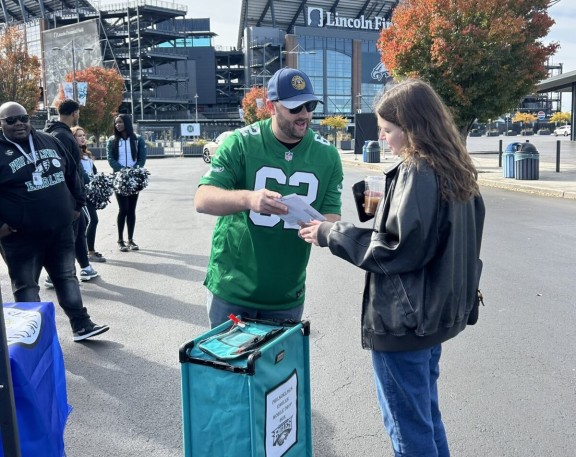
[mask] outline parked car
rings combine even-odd
[[[561,135],[566,136],[571,135],[571,126],[569,125],[564,125],[559,127],[554,130],[554,135],[556,136]]]
[[[225,131],[220,134],[216,139],[205,144],[203,148],[203,160],[207,163],[211,163],[211,157],[215,152],[221,143],[222,144],[234,131]]]

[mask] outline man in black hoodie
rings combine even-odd
[[[57,121],[49,121],[46,126],[45,131],[55,137],[61,142],[71,155],[75,162],[82,185],[89,181],[84,177],[85,172],[81,162],[82,155],[81,150],[76,139],[70,129],[78,124],[80,108],[79,103],[71,99],[64,99],[58,107],[59,117]],[[87,281],[98,276],[97,271],[90,265],[86,237],[86,229],[89,222],[88,217],[88,211],[84,207],[81,216],[74,221],[73,227],[75,238],[76,259],[81,267],[80,278],[83,281]],[[51,288],[53,284],[49,276],[45,281],[45,286]]]
[[[71,130],[72,127],[78,125],[80,108],[79,103],[71,99],[65,99],[57,106],[59,116],[58,120],[50,121],[46,124],[45,132],[49,133],[60,141],[70,153],[75,162],[76,167],[80,176],[83,176],[83,168],[81,164],[81,150]]]
[[[36,131],[31,127],[29,117],[24,107],[14,101],[0,105],[0,213],[0,243],[1,253],[8,267],[14,296],[17,302],[40,302],[38,282],[41,270],[44,266],[53,281],[60,305],[70,320],[74,341],[81,341],[106,332],[110,327],[93,323],[82,301],[78,282],[74,272],[74,237],[72,227],[73,220],[78,217],[85,202],[85,193],[72,158],[60,142],[50,135]]]

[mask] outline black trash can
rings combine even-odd
[[[380,146],[378,141],[369,141],[365,148],[365,152],[363,158],[364,162],[369,163],[380,163]]]
[[[520,180],[539,180],[539,152],[533,144],[527,142],[521,144],[520,148],[514,153],[515,179]]]
[[[503,178],[515,178],[515,171],[514,156],[515,152],[519,149],[522,143],[518,142],[513,142],[508,145],[502,155],[502,162]]]

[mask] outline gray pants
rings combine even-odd
[[[230,303],[214,295],[208,291],[207,304],[208,315],[211,329],[229,320],[229,314],[256,319],[269,320],[287,320],[300,321],[303,313],[303,305],[287,310],[264,310],[247,307]]]

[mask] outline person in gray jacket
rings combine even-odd
[[[299,233],[305,241],[327,248],[334,254],[366,271],[366,280],[362,304],[362,346],[371,350],[379,404],[396,456],[450,456],[449,449],[438,403],[437,383],[442,343],[460,333],[467,325],[471,314],[477,305],[477,291],[481,269],[480,252],[485,210],[477,182],[477,173],[450,113],[434,90],[428,84],[416,79],[409,79],[394,86],[385,92],[375,107],[381,136],[394,154],[403,159],[386,173],[386,191],[377,208],[373,228],[360,228],[346,222],[336,223],[313,221],[303,226]]]

